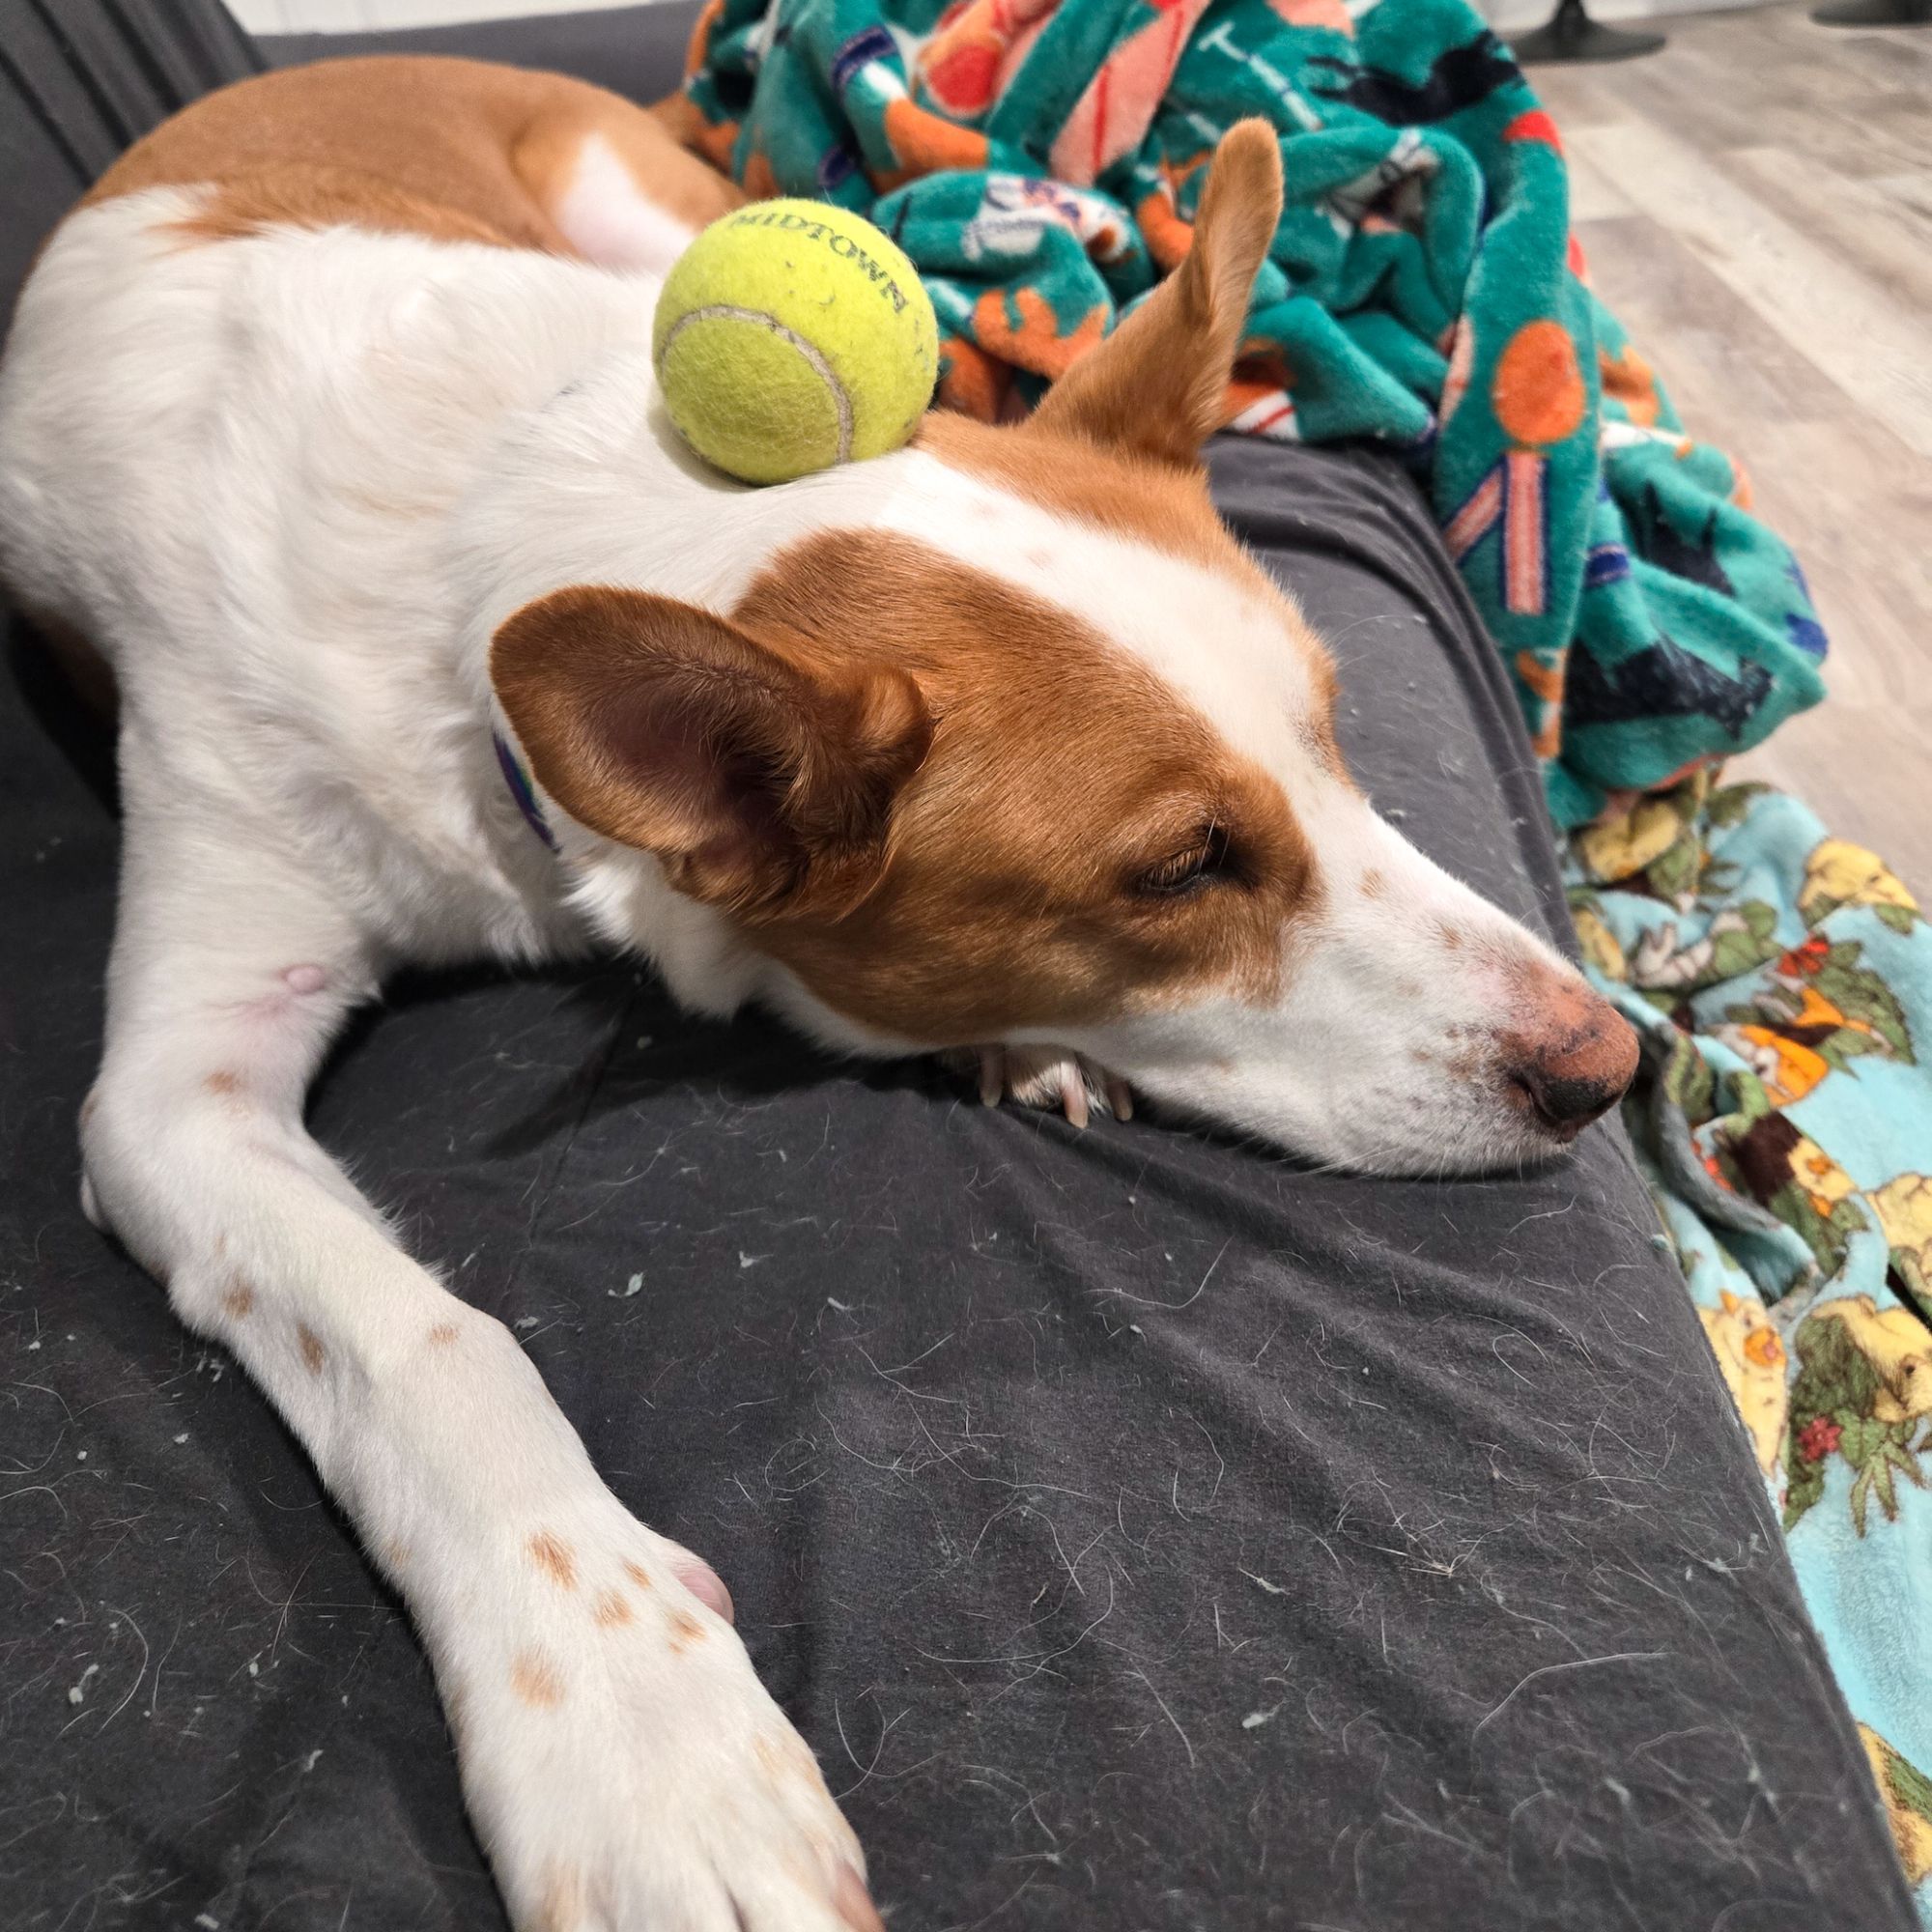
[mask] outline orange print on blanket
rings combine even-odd
[[[1622,403],[1633,424],[1648,427],[1657,424],[1660,412],[1660,403],[1653,370],[1644,357],[1633,347],[1626,346],[1616,357],[1604,351],[1599,351],[1599,371],[1604,394]]]
[[[954,169],[977,169],[986,166],[989,146],[984,134],[953,125],[919,107],[907,99],[899,98],[887,102],[884,119],[886,135],[895,156],[912,175]]]
[[[1192,244],[1193,226],[1178,214],[1168,194],[1156,188],[1142,199],[1136,210],[1138,224],[1153,260],[1164,272],[1172,272],[1185,258]]]
[[[1504,129],[1504,140],[1514,142],[1533,141],[1547,145],[1560,154],[1564,151],[1560,134],[1551,117],[1543,109],[1533,109],[1519,115]]]
[[[1029,46],[1059,0],[963,0],[948,9],[917,62],[924,92],[948,114],[974,117],[983,112],[999,94],[1007,72]]]
[[[997,289],[984,292],[975,305],[974,329],[980,348],[1002,359],[1049,378],[1059,378],[1075,359],[1105,338],[1105,310],[1096,304],[1069,334],[1060,335],[1054,309],[1037,290],[1021,287],[1011,296],[1011,306],[1019,312],[1017,326],[1010,321],[1007,293]]]
[[[939,385],[939,400],[943,406],[990,424],[1000,420],[1010,386],[1010,370],[963,338],[952,337],[942,343],[942,356],[949,366]]]
[[[1237,360],[1227,389],[1226,421],[1231,421],[1263,401],[1291,390],[1293,385],[1293,372],[1277,354],[1259,354]]]
[[[1498,359],[1492,385],[1492,409],[1503,433],[1520,445],[1536,448],[1562,442],[1580,426],[1586,411],[1587,397],[1572,338],[1559,323],[1540,318],[1520,327]]]

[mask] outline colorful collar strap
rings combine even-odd
[[[508,788],[524,818],[542,842],[554,853],[558,851],[558,844],[538,801],[527,770],[502,731],[493,729],[492,737],[499,768]]]

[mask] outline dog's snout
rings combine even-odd
[[[1557,1138],[1569,1141],[1621,1099],[1635,1072],[1638,1057],[1636,1034],[1612,1007],[1578,980],[1551,976],[1526,1003],[1522,1018],[1500,1038],[1500,1070],[1513,1096]]]

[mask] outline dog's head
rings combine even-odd
[[[1617,1099],[1635,1064],[1632,1032],[1551,950],[1427,861],[1373,811],[1351,782],[1334,739],[1335,680],[1325,652],[1292,602],[1235,543],[1211,509],[1199,450],[1219,420],[1254,276],[1277,223],[1282,186],[1274,135],[1252,122],[1221,143],[1185,265],[1106,341],[1076,363],[1027,423],[999,430],[934,415],[910,451],[753,495],[772,535],[725,608],[705,608],[631,588],[575,584],[526,604],[497,630],[490,662],[495,691],[545,794],[594,838],[651,857],[653,874],[727,929],[763,993],[833,1042],[868,1051],[1048,1041],[1082,1050],[1157,1099],[1313,1156],[1378,1171],[1473,1171],[1549,1153]]]

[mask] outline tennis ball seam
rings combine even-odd
[[[829,390],[838,415],[837,464],[850,461],[854,431],[854,412],[849,395],[827,357],[810,340],[768,312],[733,304],[711,304],[685,311],[667,332],[655,358],[660,375],[675,341],[685,328],[698,322],[725,320],[747,323],[765,328],[796,351]]]

